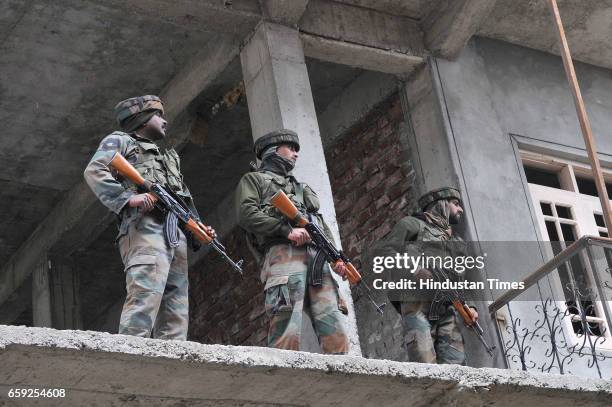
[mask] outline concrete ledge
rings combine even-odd
[[[539,407],[582,406],[609,406],[612,399],[612,382],[548,374],[533,374],[508,370],[406,363],[341,356],[328,356],[255,347],[239,347],[146,339],[97,332],[59,331],[53,329],[0,326],[0,406],[23,405],[23,400],[6,398],[10,388],[65,388],[66,399],[29,399],[27,404],[82,405],[160,406],[227,405],[322,405],[445,406],[485,406],[535,405]]]

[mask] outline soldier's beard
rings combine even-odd
[[[155,128],[149,127],[145,127],[144,129],[143,136],[148,139],[152,141],[157,141],[161,140],[165,138],[165,134],[160,130]]]
[[[453,215],[449,215],[449,224],[451,225],[455,225],[460,223],[461,219],[461,214],[457,214]]]

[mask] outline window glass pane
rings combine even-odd
[[[553,216],[553,214],[551,204],[542,202],[540,202],[540,204],[543,215],[549,216]]]
[[[561,189],[558,173],[553,171],[545,170],[526,166],[524,167],[526,178],[528,183],[536,184],[551,187]]]
[[[557,231],[555,227],[555,223],[551,221],[547,221],[545,222],[548,235],[549,241],[553,242],[557,242],[559,241],[559,237],[557,233]]]
[[[578,187],[579,192],[583,194],[594,196],[598,196],[597,191],[596,185],[593,179],[584,177],[577,177],[576,179]],[[608,191],[608,196],[612,201],[612,184],[606,182],[607,193]]]
[[[556,205],[556,208],[558,217],[566,219],[573,219],[570,208],[565,206]]]
[[[605,222],[603,216],[604,215],[598,214],[594,214],[595,221],[597,225],[597,226],[601,227],[605,227]]]
[[[561,228],[563,235],[564,241],[567,242],[572,242],[576,240],[576,236],[574,231],[574,227],[571,225],[561,223]]]

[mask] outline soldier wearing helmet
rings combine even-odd
[[[174,149],[162,149],[155,143],[165,138],[167,121],[163,118],[164,111],[162,101],[156,96],[149,95],[126,99],[115,106],[115,116],[122,131],[116,131],[104,138],[84,171],[85,180],[99,200],[118,217],[119,231],[116,239],[125,270],[127,295],[122,311],[118,333],[146,337],[185,340],[187,335],[188,319],[188,284],[187,241],[192,239],[178,227],[176,217],[166,216],[155,206],[150,194],[140,193],[130,181],[123,179],[108,167],[115,153],[123,155],[147,181],[163,184],[184,200],[193,212],[197,214],[190,192],[183,182],[178,155]],[[214,230],[209,228],[208,232],[214,235]],[[197,246],[195,242],[191,242],[193,247]]]
[[[426,301],[421,297],[406,301],[391,301],[395,308],[401,314],[405,338],[404,345],[407,351],[409,361],[431,363],[465,364],[464,340],[459,328],[458,316],[453,306],[446,301],[436,301],[434,296],[432,301]],[[419,212],[401,219],[382,243],[380,253],[391,257],[398,253],[408,253],[421,254],[423,247],[451,247],[451,245],[443,246],[435,246],[435,242],[462,242],[462,239],[453,232],[452,226],[458,224],[462,220],[463,212],[460,190],[452,187],[445,187],[428,192],[418,200]],[[421,268],[414,273],[415,279],[432,279],[434,271]],[[477,318],[476,310],[472,308],[473,315]],[[420,242],[429,242],[429,246]]]
[[[319,213],[319,200],[316,194],[307,184],[298,182],[292,174],[299,154],[300,146],[298,135],[290,130],[283,129],[266,134],[255,142],[254,151],[261,164],[257,169],[243,176],[236,190],[236,205],[238,223],[246,231],[248,243],[261,268],[260,277],[265,289],[265,308],[270,320],[268,346],[282,349],[299,350],[303,315],[304,311],[310,310],[314,329],[323,353],[343,354],[348,352],[348,340],[344,328],[346,307],[339,297],[337,285],[331,274],[330,266],[326,263],[318,268],[313,262],[316,252],[305,229],[293,226],[271,205],[270,200],[281,188],[301,212],[320,225],[328,237],[332,239],[330,231]],[[343,265],[333,269],[342,277],[346,271]]]

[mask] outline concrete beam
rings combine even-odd
[[[301,18],[305,10],[309,0],[264,0],[262,3],[263,13],[266,18],[272,21],[280,24],[293,26],[297,24]]]
[[[395,51],[409,55],[422,56],[424,50],[421,31],[417,21],[411,18],[389,14],[378,11],[330,1],[316,0],[311,0],[300,22],[300,32],[339,41],[385,50]]]
[[[419,18],[421,16],[422,0],[334,0],[334,1],[364,8],[372,9],[384,12],[390,14],[398,15],[415,18]],[[426,0],[432,2],[434,0]]]
[[[202,48],[163,89],[160,96],[164,102],[165,106],[167,120],[172,123],[179,113],[183,111],[189,104],[193,100],[218,76],[222,73],[226,66],[238,55],[241,38],[235,37],[218,36],[216,40],[208,41]]]
[[[106,0],[104,5],[123,10],[128,13],[132,13],[140,16],[144,15],[185,27],[187,25],[195,30],[200,30],[218,33],[231,34],[241,38],[248,34],[256,23],[262,18],[261,10],[257,0],[234,0],[226,2],[222,0],[174,0],[170,2],[166,0]]]
[[[300,23],[300,30],[306,56],[365,69],[395,74],[408,74],[418,65],[422,63],[424,50],[421,32],[417,22],[410,18],[385,13],[378,11],[341,3],[311,0]]]
[[[436,56],[440,56],[447,59],[455,59],[469,40],[478,30],[495,6],[497,0],[440,0],[423,20],[422,27],[425,34],[425,47]]]
[[[95,332],[57,331],[52,329],[0,326],[0,403],[12,405],[16,401],[6,399],[9,388],[26,388],[65,389],[65,397],[59,399],[62,406],[107,405],[199,406],[204,405],[235,406],[242,405],[383,406],[510,406],[519,405],[544,407],[595,406],[608,406],[612,397],[612,381],[568,375],[560,375],[485,368],[398,362],[357,357],[321,355],[256,347],[209,345],[183,341],[166,341]]]
[[[321,60],[350,66],[370,71],[381,72],[402,76],[406,76],[413,72],[416,67],[424,63],[424,59],[419,56],[409,55],[404,53],[365,46],[348,42],[329,39],[324,37],[303,33],[299,36],[302,39],[305,55],[309,57]]]
[[[2,268],[0,272],[0,306],[18,288],[32,272],[39,258],[47,253],[67,257],[77,248],[92,242],[115,217],[100,203],[83,180],[67,192],[64,198],[38,226]],[[174,126],[170,128],[170,135],[175,129],[175,135],[170,136],[169,144],[180,148],[189,136],[192,120],[178,114],[185,110],[189,103],[213,81],[237,55],[239,51],[239,43],[235,38],[219,37],[219,41],[212,41],[204,47],[208,52],[198,53],[190,63],[172,79],[160,95],[164,101],[170,124],[175,119]]]

